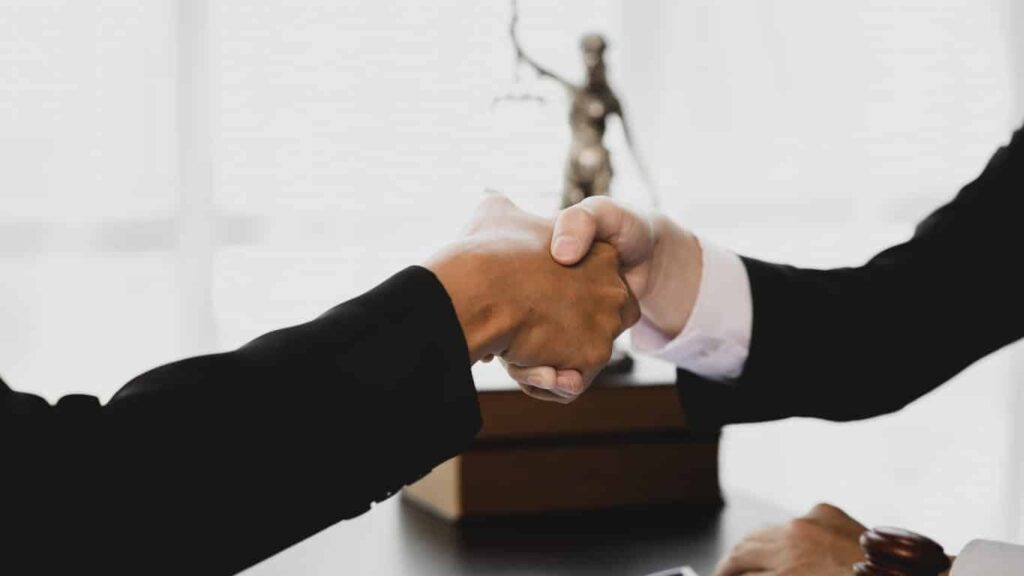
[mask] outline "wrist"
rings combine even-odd
[[[652,257],[651,280],[646,293],[640,300],[641,309],[645,318],[669,338],[673,338],[683,330],[690,318],[699,292],[703,270],[702,250],[698,239],[693,234],[677,225],[666,217],[660,217],[654,222],[656,243]]]
[[[503,293],[495,287],[499,271],[489,257],[474,250],[471,243],[463,242],[447,248],[426,262],[424,266],[433,272],[448,294],[451,300],[466,342],[471,364],[491,355],[498,355],[507,348],[515,328],[514,315],[508,303],[495,296]]]

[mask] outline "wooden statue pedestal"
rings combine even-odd
[[[718,436],[698,438],[688,432],[674,384],[675,374],[671,366],[640,359],[630,374],[607,377],[570,405],[543,402],[526,397],[497,365],[482,365],[475,370],[484,425],[473,446],[461,455],[440,465],[424,478],[403,490],[403,499],[451,521],[508,515],[664,505],[719,505],[722,501],[718,477]]]

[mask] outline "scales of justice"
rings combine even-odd
[[[610,153],[604,141],[608,119],[618,115],[626,144],[653,205],[657,207],[659,203],[652,182],[638,152],[620,100],[608,82],[604,57],[608,44],[602,35],[594,33],[584,34],[579,43],[585,70],[585,80],[578,85],[568,80],[541,64],[525,51],[518,35],[518,8],[516,0],[512,0],[509,32],[516,59],[515,82],[519,82],[519,67],[525,66],[533,70],[538,78],[555,82],[564,88],[569,102],[569,124],[571,131],[571,142],[563,173],[561,208],[567,208],[591,196],[609,196],[614,172]],[[613,350],[611,361],[601,374],[622,374],[632,371],[633,359],[617,346]],[[515,93],[497,97],[492,104],[509,101],[546,103],[543,97],[527,93]]]

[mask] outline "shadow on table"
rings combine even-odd
[[[459,524],[448,523],[405,501],[399,515],[402,545],[412,547],[411,553],[429,560],[431,564],[453,574],[618,574],[639,576],[667,568],[687,564],[704,574],[709,574],[722,553],[749,531],[785,519],[782,511],[750,498],[734,498],[725,506],[660,506],[623,510],[549,514],[467,521]]]

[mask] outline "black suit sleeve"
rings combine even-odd
[[[0,554],[0,564],[31,561],[21,573],[54,573],[54,566],[73,567],[75,573],[128,573],[227,574],[236,572],[340,520],[356,516],[466,447],[481,425],[465,341],[448,295],[430,271],[413,266],[366,294],[336,307],[311,322],[264,335],[233,352],[194,358],[159,367],[130,381],[104,406],[87,396],[68,396],[52,407],[39,398],[0,387],[0,417],[3,431],[4,533],[16,535]]]
[[[690,421],[697,427],[711,429],[728,423],[773,420],[794,415],[840,420],[858,419],[895,411],[943,383],[976,360],[1024,336],[1024,267],[1020,256],[1024,245],[1024,139],[1019,131],[1008,146],[1000,149],[983,172],[951,202],[937,210],[918,226],[911,240],[880,253],[861,267],[827,270],[802,269],[744,258],[753,296],[753,323],[750,353],[741,378],[732,385],[707,382],[688,372],[679,371],[680,394]]]

